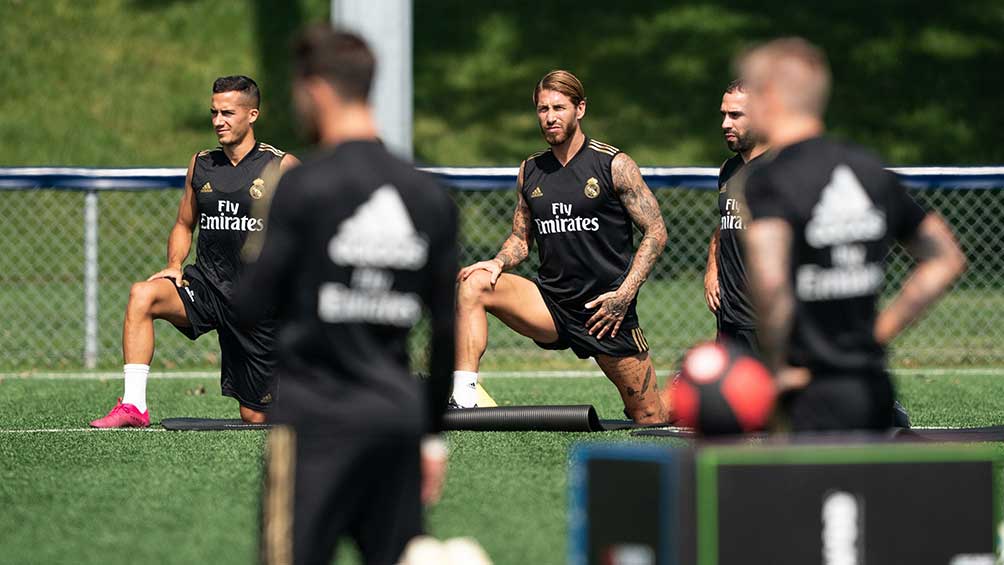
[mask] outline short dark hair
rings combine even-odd
[[[260,103],[260,92],[257,83],[249,77],[242,75],[231,75],[217,78],[214,82],[212,91],[214,94],[234,91],[242,93],[246,97],[252,102],[251,106],[258,110]]]
[[[728,94],[739,92],[745,92],[745,84],[742,78],[731,81],[727,86],[724,92]]]
[[[294,45],[295,72],[301,77],[317,77],[327,80],[345,99],[364,101],[368,99],[376,67],[376,58],[364,40],[356,34],[333,28],[329,25],[321,24],[309,28],[298,38]]]

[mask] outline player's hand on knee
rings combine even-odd
[[[619,292],[606,292],[584,306],[588,309],[598,308],[586,323],[589,335],[595,335],[597,339],[601,339],[608,334],[612,337],[616,337],[633,297],[624,293]]]
[[[169,267],[154,274],[147,279],[147,282],[165,278],[173,280],[174,284],[180,288],[182,285],[183,277],[182,270],[179,268]]]
[[[705,299],[710,311],[716,313],[720,306],[720,288],[717,275],[714,276],[706,275],[704,281],[705,295]]]
[[[490,280],[491,286],[495,285],[502,272],[502,266],[499,261],[492,259],[493,260],[483,261],[462,268],[458,274],[457,281],[462,282],[466,280],[475,272],[479,270],[486,270],[491,276]]]

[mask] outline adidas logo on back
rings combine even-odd
[[[374,191],[370,199],[357,208],[353,215],[342,223],[337,234],[331,239],[328,248],[328,255],[336,264],[363,267],[417,270],[427,263],[428,243],[425,237],[416,231],[408,211],[396,188],[390,185],[385,185]]]
[[[842,164],[834,168],[829,184],[822,191],[819,201],[813,209],[812,217],[806,226],[805,236],[808,243],[816,248],[852,243],[878,240],[886,235],[886,222],[885,213],[876,207],[857,177],[849,166]]]

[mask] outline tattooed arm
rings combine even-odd
[[[940,297],[965,270],[966,260],[948,225],[939,214],[931,213],[924,218],[912,240],[906,242],[907,251],[919,262],[898,294],[878,316],[874,331],[876,340],[883,345],[890,343],[899,333],[921,316],[924,311]]]
[[[775,382],[780,390],[798,389],[806,386],[812,378],[810,372],[805,367],[793,367],[788,365],[788,353],[795,308],[795,295],[789,278],[791,255],[792,229],[786,221],[778,218],[769,217],[759,220],[752,221],[743,233],[752,294],[759,320],[758,336],[765,360],[774,373]]]
[[[511,233],[502,246],[493,261],[497,262],[503,271],[512,269],[528,257],[532,244],[530,225],[530,211],[522,192],[524,161],[519,170],[517,181],[517,201],[514,213]]]
[[[614,189],[635,225],[641,230],[643,237],[635,254],[630,270],[617,291],[606,293],[586,304],[587,308],[600,307],[587,323],[590,335],[595,334],[599,340],[609,333],[610,337],[615,337],[630,304],[649,275],[653,266],[665,247],[667,239],[667,233],[658,203],[645,182],[635,161],[628,154],[620,153],[614,157],[611,167]]]
[[[778,218],[767,218],[751,222],[744,234],[746,257],[746,264],[749,270],[751,289],[760,324],[758,336],[767,362],[775,370],[786,366],[788,345],[794,315],[795,299],[789,276],[792,235],[792,230],[787,222]]]
[[[478,270],[486,270],[492,275],[491,282],[493,286],[502,272],[514,268],[528,257],[532,244],[530,222],[530,210],[522,194],[523,175],[525,160],[520,167],[517,179],[517,202],[513,217],[512,231],[495,257],[488,261],[482,261],[461,269],[458,275],[458,281],[466,280],[472,273]]]

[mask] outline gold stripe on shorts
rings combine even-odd
[[[295,479],[295,433],[290,426],[281,426],[270,429],[265,452],[267,479],[263,515],[263,534],[262,550],[266,565],[289,565],[293,563],[293,499]]]
[[[639,352],[644,352],[649,350],[649,345],[646,340],[642,331],[641,328],[635,328],[631,330],[632,334],[634,340]]]

